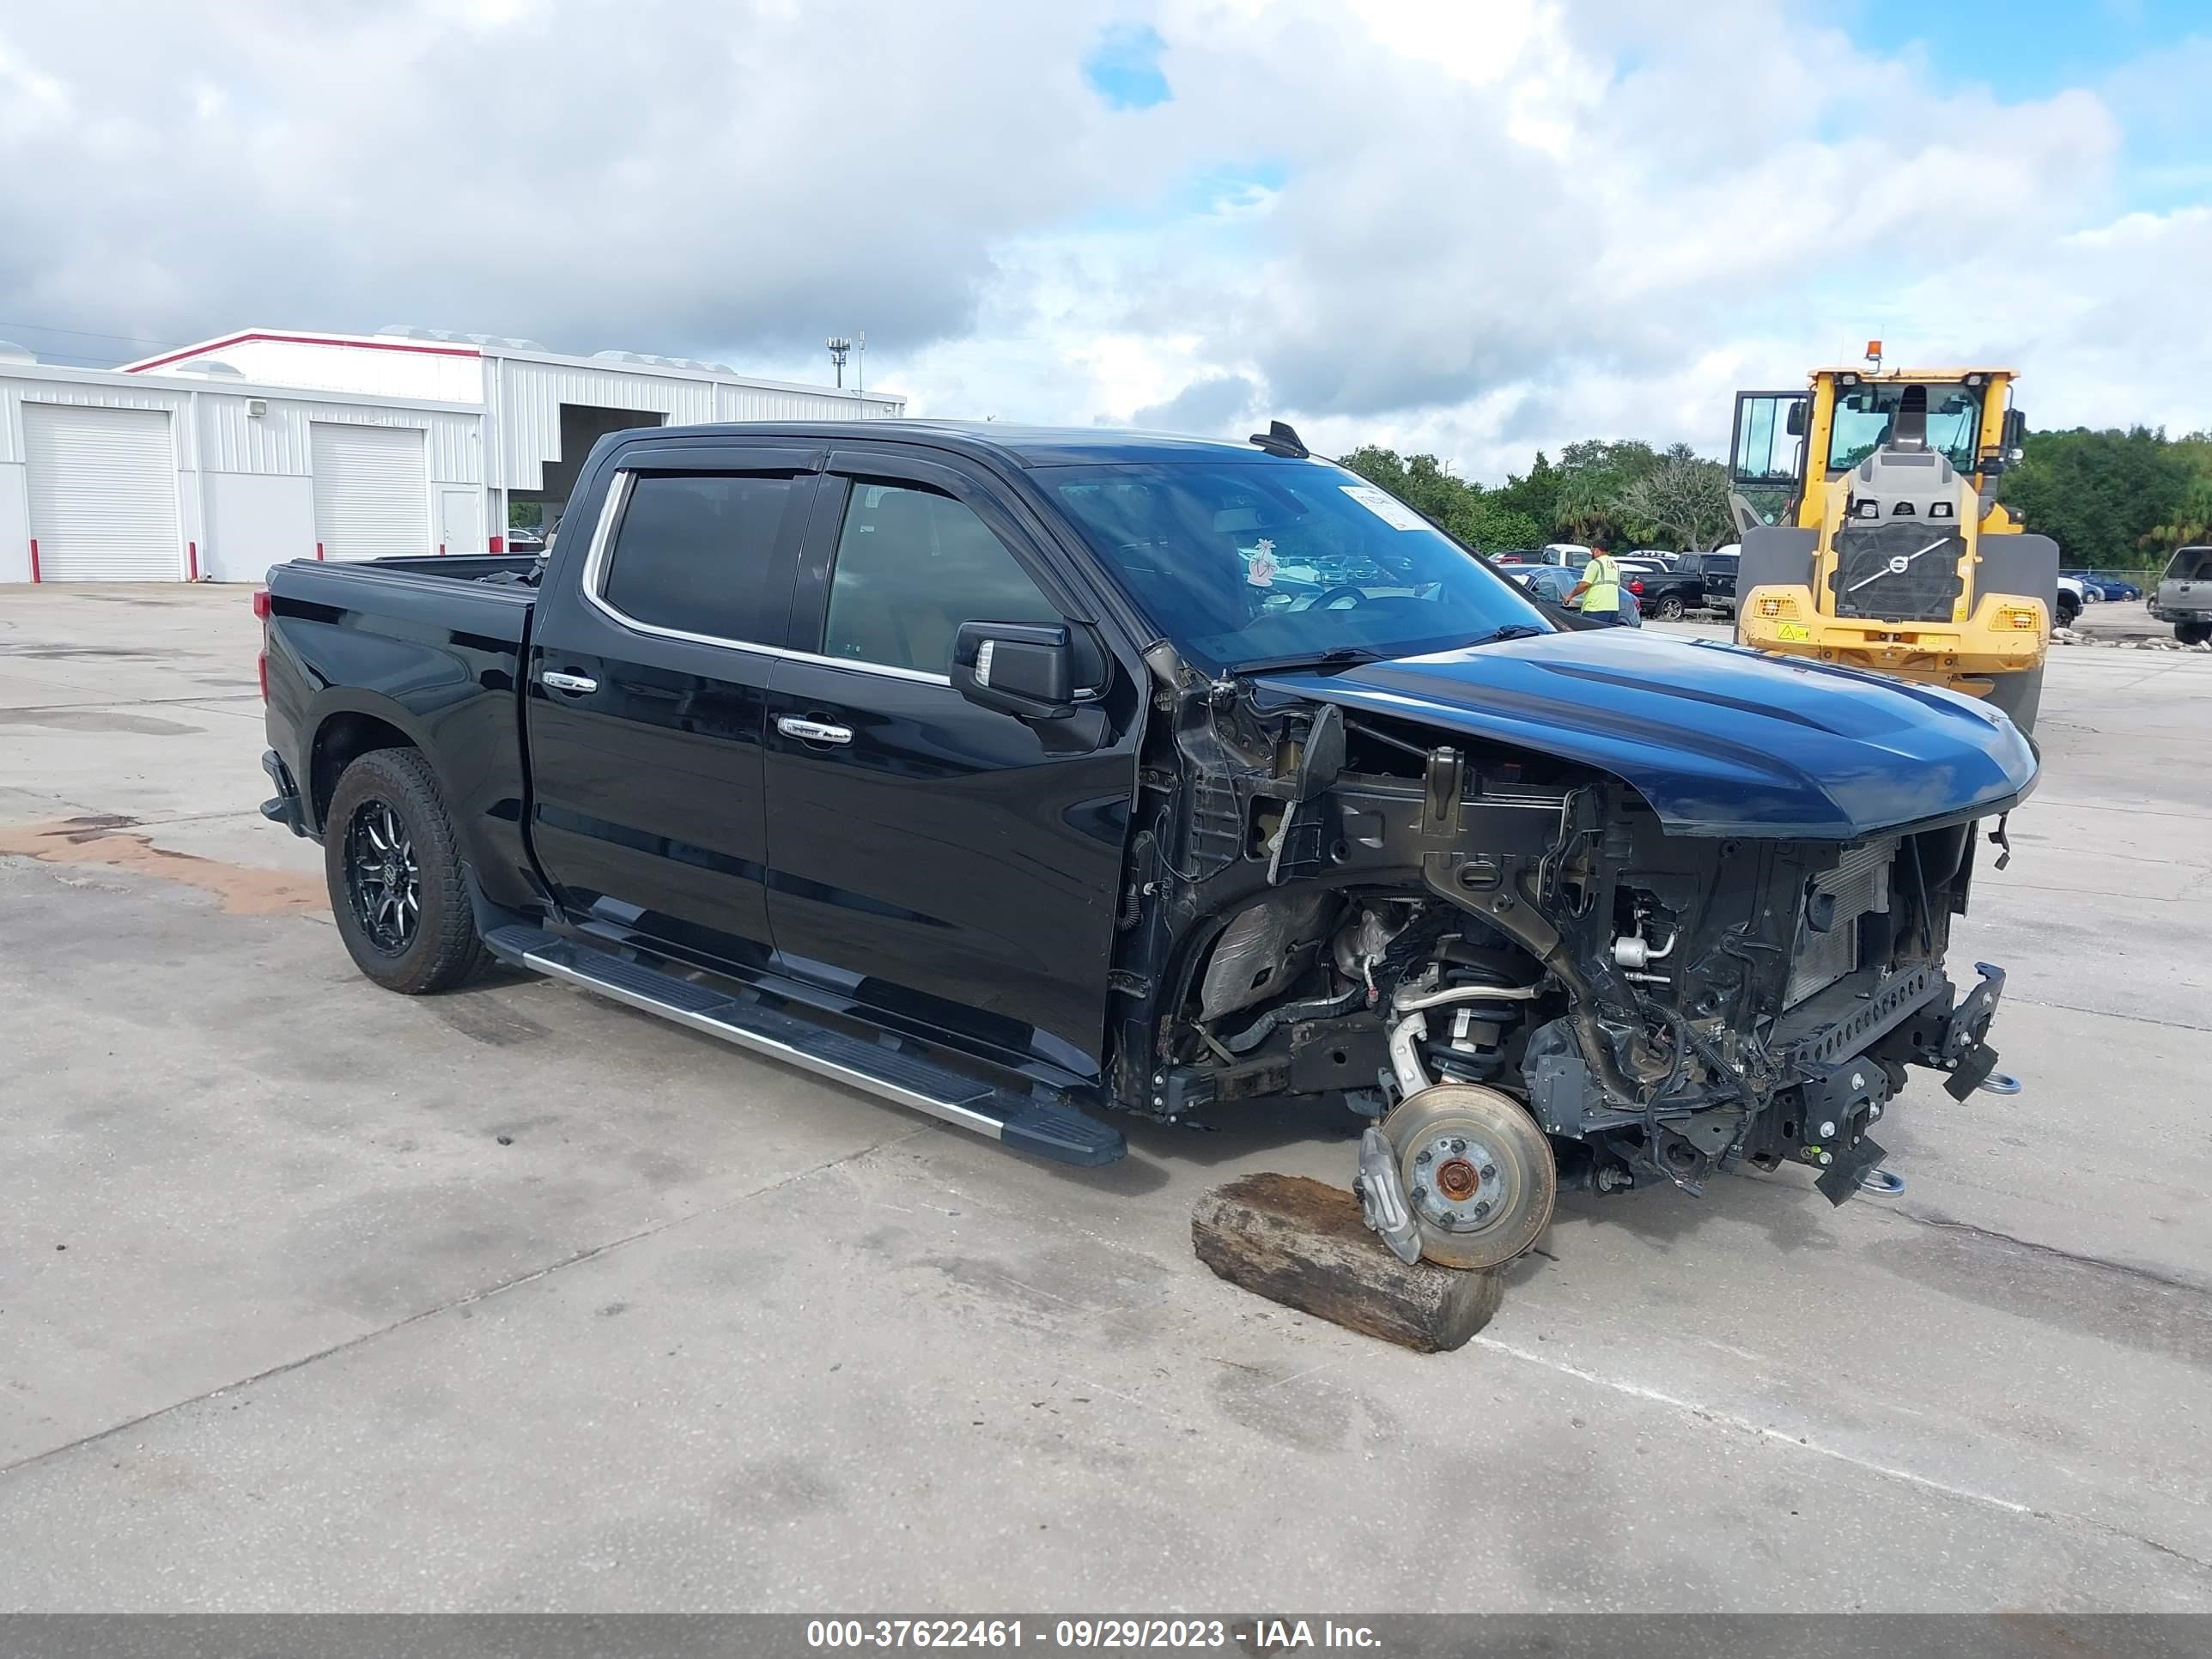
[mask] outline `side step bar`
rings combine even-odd
[[[1127,1153],[1121,1132],[1071,1106],[995,1088],[902,1049],[849,1034],[526,925],[510,925],[487,932],[483,941],[495,957],[514,966],[569,982],[602,996],[920,1111],[1021,1151],[1082,1167],[1110,1164]]]

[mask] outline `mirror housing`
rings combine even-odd
[[[2001,441],[2007,460],[2016,461],[2023,459],[2027,428],[2025,413],[2015,406],[2007,410],[2003,417]]]
[[[1077,712],[1078,649],[1073,629],[1066,623],[1041,624],[974,621],[961,623],[956,635],[949,674],[953,686],[970,702],[1027,720],[1064,720]]]
[[[1785,422],[1785,434],[1791,437],[1802,437],[1805,434],[1806,421],[1806,404],[1801,400],[1790,404]]]

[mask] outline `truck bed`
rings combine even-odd
[[[299,559],[270,568],[264,642],[270,739],[302,796],[305,831],[320,835],[322,809],[338,771],[352,751],[384,741],[389,727],[433,758],[469,860],[488,891],[504,902],[528,894],[528,860],[520,830],[527,788],[521,742],[520,694],[538,588],[514,578],[535,575],[539,562],[532,556],[415,557],[341,563]]]
[[[300,559],[271,568],[268,581],[280,615],[304,606],[365,613],[373,633],[386,623],[431,623],[519,648],[526,638],[530,611],[538,592],[534,580],[540,561],[526,556],[406,557],[342,563]],[[328,623],[340,620],[334,616],[314,619]]]

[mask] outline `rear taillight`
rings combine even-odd
[[[264,642],[265,647],[266,632],[265,626],[272,614],[271,596],[266,588],[255,591],[252,597],[253,616],[264,625]],[[257,673],[261,697],[265,703],[269,696],[267,658],[265,648],[257,655]]]
[[[1644,592],[1644,584],[1638,580],[1632,580],[1629,585],[1630,592],[1639,596]]]

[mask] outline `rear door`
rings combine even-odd
[[[619,451],[595,521],[565,525],[562,540],[590,536],[580,576],[550,582],[533,635],[526,702],[534,849],[567,914],[711,965],[765,966],[769,956],[762,745],[769,674],[787,626],[792,574],[824,452],[819,447],[647,441]]]
[[[886,449],[835,453],[817,500],[794,599],[792,648],[775,669],[769,700],[769,910],[780,956],[789,970],[839,988],[882,1014],[934,1027],[972,1045],[1093,1076],[1100,1068],[1112,943],[1143,702],[1130,673],[1101,652],[1097,695],[1066,720],[1029,721],[965,701],[946,676],[955,632],[963,621],[1094,623],[1072,569],[1056,565],[1030,510],[991,478]]]

